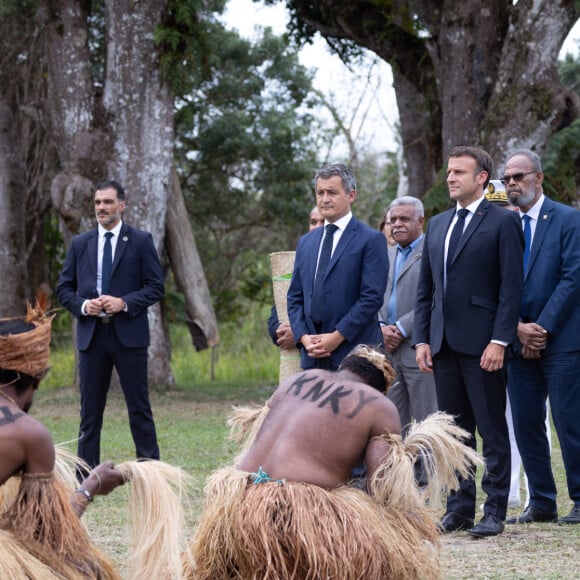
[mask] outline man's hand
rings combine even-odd
[[[85,309],[87,316],[99,316],[103,314],[112,315],[117,313],[123,310],[125,306],[125,303],[123,299],[107,295],[101,295],[100,297],[89,300],[86,304]]]
[[[289,323],[285,322],[280,324],[276,330],[277,340],[277,344],[281,349],[286,350],[290,350],[295,348],[295,342],[293,334]]]
[[[112,461],[107,461],[97,466],[91,471],[86,479],[82,483],[81,488],[87,490],[92,496],[99,495],[108,495],[112,490],[125,483],[125,479],[122,473],[116,469]]]
[[[330,356],[333,351],[337,349],[344,340],[344,338],[336,329],[334,332],[315,335],[303,335],[300,341],[308,352],[308,355],[314,358],[326,358]]]
[[[489,372],[494,372],[502,369],[504,364],[505,347],[499,344],[490,342],[485,349],[480,360],[480,368]]]
[[[541,350],[547,347],[548,331],[540,325],[536,323],[527,323],[519,322],[517,333],[522,346],[532,350]]]
[[[522,346],[521,354],[522,358],[527,359],[537,359],[541,358],[541,351],[524,346]]]
[[[433,365],[430,347],[430,345],[426,344],[421,344],[416,346],[416,361],[418,366],[421,371],[432,374],[433,372]]]
[[[402,341],[404,337],[400,332],[397,326],[393,324],[394,325],[385,325],[381,326],[381,329],[386,349],[390,352],[392,352],[398,348]]]

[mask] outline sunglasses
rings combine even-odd
[[[532,171],[528,172],[521,172],[510,175],[505,175],[498,180],[505,186],[513,179],[517,182],[521,182],[526,175],[533,174],[537,173],[537,171]]]

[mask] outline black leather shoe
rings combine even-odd
[[[557,511],[544,511],[530,505],[525,509],[523,513],[517,516],[507,519],[507,524],[524,524],[536,522],[556,522],[558,518]]]
[[[580,505],[575,505],[569,514],[559,520],[559,524],[580,524]]]
[[[504,531],[504,523],[491,514],[486,514],[482,518],[475,526],[468,530],[469,534],[476,537],[486,537],[498,535]]]
[[[464,516],[455,512],[449,512],[443,516],[438,526],[440,533],[449,533],[455,531],[472,528],[474,520]]]

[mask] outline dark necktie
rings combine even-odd
[[[103,254],[101,274],[101,294],[108,294],[112,268],[112,248],[111,239],[114,233],[108,232],[105,235],[105,241],[103,250]]]
[[[328,224],[325,228],[325,235],[316,272],[313,288],[311,311],[311,319],[317,324],[322,323],[323,315],[323,282],[329,262],[331,258],[333,245],[333,236],[338,227],[333,224]]]
[[[524,235],[525,244],[524,253],[524,274],[526,271],[527,265],[530,253],[531,247],[531,227],[530,223],[531,219],[529,215],[525,214],[521,217],[524,222],[524,231],[523,229]]]
[[[450,237],[449,242],[448,248],[446,266],[448,272],[459,243],[460,239],[462,235],[465,224],[465,219],[469,212],[467,209],[461,208],[457,213],[458,218],[455,224]]]

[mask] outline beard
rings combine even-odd
[[[508,192],[508,198],[511,204],[519,208],[523,208],[529,206],[533,201],[536,193],[532,190],[524,194],[523,192],[518,195],[513,195],[513,192]]]

